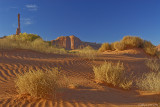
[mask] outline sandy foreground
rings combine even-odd
[[[156,95],[156,93],[143,92],[133,89],[128,91],[106,86],[99,84],[94,81],[94,74],[92,69],[92,65],[97,65],[101,64],[105,61],[111,61],[115,62],[120,61],[124,63],[125,69],[129,72],[134,72],[134,75],[139,75],[143,72],[149,71],[145,64],[146,56],[140,52],[132,50],[128,52],[123,53],[123,52],[118,53],[116,52],[107,52],[99,56],[96,60],[92,61],[74,56],[70,55],[66,55],[46,54],[32,51],[24,50],[0,50],[0,107],[21,107],[19,106],[26,107],[120,107],[158,107],[157,101],[160,101],[160,96]],[[76,87],[72,87],[64,90],[63,93],[60,93],[56,100],[48,100],[44,99],[36,98],[26,95],[18,95],[15,88],[14,79],[16,78],[16,74],[26,72],[30,69],[36,70],[41,69],[43,70],[52,68],[55,67],[61,67],[64,73],[72,82]]]

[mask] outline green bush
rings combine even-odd
[[[49,71],[45,72],[40,70],[38,71],[30,71],[23,74],[18,74],[16,79],[15,82],[16,87],[19,94],[28,94],[34,97],[47,98],[49,97],[54,98],[57,92],[60,88],[60,86],[62,85],[58,84],[58,79],[59,81],[60,77],[58,69],[54,69],[53,71]]]
[[[124,37],[123,37],[122,41],[124,44],[126,49],[127,47],[127,49],[130,48],[142,48],[143,44],[143,40],[141,38],[133,36],[126,36]]]
[[[121,51],[125,49],[125,46],[123,42],[114,42],[114,49]]]
[[[110,48],[110,44],[108,43],[103,43],[99,49],[98,51],[100,52],[104,52],[104,51],[112,49]]]
[[[93,66],[93,70],[95,75],[95,79],[99,81],[104,82],[108,84],[110,84],[114,86],[120,87],[124,89],[128,89],[131,88],[132,82],[132,80],[127,79],[125,69],[124,71],[124,67],[123,63],[117,62],[119,63],[115,64],[111,62],[106,62],[101,65],[99,66]]]

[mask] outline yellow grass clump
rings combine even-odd
[[[41,37],[35,34],[21,33],[18,35],[14,35],[6,36],[6,38],[11,39],[17,41],[15,40],[28,41],[33,41],[38,38],[42,38]]]
[[[23,33],[23,34],[18,35],[14,35],[8,36],[2,39],[0,39],[0,49],[27,49],[36,51],[46,53],[56,53],[61,54],[66,53],[65,49],[61,48],[58,48],[54,46],[50,45],[50,43],[43,41],[42,38],[39,37],[39,36],[32,34]]]
[[[93,47],[88,46],[78,51],[77,54],[78,56],[86,58],[91,60],[95,59],[98,55],[97,51],[92,48]]]
[[[126,49],[127,47],[127,49],[130,48],[142,48],[143,46],[143,40],[141,38],[134,36],[126,36],[124,37],[123,37],[122,41],[124,44]]]
[[[128,49],[139,48],[143,49],[146,53],[152,56],[156,56],[160,57],[160,54],[157,49],[156,46],[154,46],[151,42],[144,40],[139,37],[133,36],[124,36],[122,40],[115,42],[114,42],[110,44],[106,43],[108,44],[104,43],[99,49],[99,52],[103,52],[107,50],[112,50],[112,51],[116,50],[120,51]]]
[[[151,72],[143,74],[142,78],[139,78],[136,83],[137,87],[142,90],[145,91],[160,91],[160,72]]]
[[[143,47],[145,52],[150,55],[155,56],[157,52],[157,50],[156,46],[155,46],[149,41],[144,41]]]
[[[121,51],[125,49],[125,46],[123,42],[114,42],[114,49]]]
[[[101,52],[103,52],[107,50],[111,50],[110,44],[108,43],[103,43],[99,49],[98,51]]]
[[[30,71],[23,74],[18,74],[16,79],[15,82],[17,89],[18,93],[21,94],[28,94],[34,97],[47,98],[54,98],[59,88],[60,90],[60,84],[58,84],[58,80],[60,79],[60,75],[58,69],[53,69],[53,71],[49,71],[45,72],[41,70],[37,71]]]
[[[158,60],[154,59],[149,59],[146,61],[146,65],[150,68],[151,71],[148,73],[144,73],[141,78],[137,79],[136,84],[139,89],[146,91],[160,91],[160,62],[159,64]]]
[[[130,89],[132,84],[132,80],[127,79],[125,69],[124,71],[124,67],[123,63],[118,62],[118,63],[115,64],[111,62],[104,62],[102,65],[98,66],[93,66],[93,70],[95,75],[95,79],[102,82],[113,85],[113,86],[118,87],[125,89]]]
[[[160,63],[155,59],[148,59],[147,61],[146,59],[146,64],[151,71],[154,72],[159,72],[160,70]]]

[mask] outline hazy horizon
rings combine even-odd
[[[160,44],[160,5],[159,7],[160,1],[158,0],[48,0],[47,2],[42,0],[34,0],[30,1],[26,0],[15,0],[17,1],[10,0],[5,1],[0,1],[0,36],[15,34],[18,26],[17,15],[19,12],[21,15],[21,32],[24,32],[37,34],[45,40],[51,40],[55,39],[60,36],[67,36],[74,35],[79,38],[83,41],[100,43],[109,42],[109,43],[113,42],[118,41],[127,35],[138,36],[146,40],[151,41],[155,45]]]

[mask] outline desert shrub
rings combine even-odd
[[[115,49],[120,51],[125,49],[125,46],[123,42],[114,42],[114,49]]]
[[[150,69],[151,71],[155,72],[159,72],[160,70],[160,64],[157,60],[153,59],[148,59],[147,61],[146,59],[146,64]]]
[[[62,54],[66,53],[66,50],[63,48],[58,48],[54,46],[52,46],[47,42],[43,41],[41,38],[37,38],[33,40],[33,38],[31,39],[27,39],[26,41],[23,39],[16,39],[16,40],[12,38],[9,37],[9,38],[0,39],[0,49],[27,49],[36,51],[46,53],[53,53]],[[20,35],[15,35],[18,36]]]
[[[97,51],[92,48],[93,47],[88,46],[78,51],[77,54],[78,56],[86,58],[92,60],[90,59],[95,59],[98,55]]]
[[[133,36],[125,36],[126,37],[123,37],[122,41],[124,44],[126,49],[127,48],[142,48],[143,44],[143,40],[141,38]]]
[[[110,44],[108,43],[103,43],[99,49],[98,51],[100,52],[104,52],[104,51],[112,49],[110,48]]]
[[[110,47],[112,51],[116,50],[114,46],[114,44],[117,42],[114,42],[110,44]]]
[[[132,80],[128,80],[126,76],[126,72],[125,72],[123,63],[118,62],[118,63],[115,64],[111,62],[104,62],[102,65],[98,66],[93,66],[93,70],[95,75],[95,79],[99,81],[104,82],[108,84],[110,84],[114,86],[120,87],[124,89],[128,89],[130,88],[132,84]]]
[[[157,57],[160,58],[160,51],[157,51],[156,54]]]
[[[21,34],[17,35],[11,35],[6,37],[9,39],[16,40],[29,41],[33,41],[38,38],[42,38],[41,37],[35,34],[19,33]]]
[[[146,91],[160,91],[160,72],[151,72],[143,74],[143,76],[137,80],[136,84],[139,89]]]
[[[58,80],[60,77],[60,75],[58,69],[53,69],[53,71],[47,71],[45,72],[41,70],[37,71],[30,71],[23,74],[18,74],[16,79],[15,82],[16,87],[19,94],[28,94],[34,97],[39,97],[44,98],[51,97],[55,97],[56,93],[60,87],[59,83],[58,85]]]
[[[143,47],[145,52],[150,55],[155,56],[157,52],[157,48],[149,41],[144,41]]]

